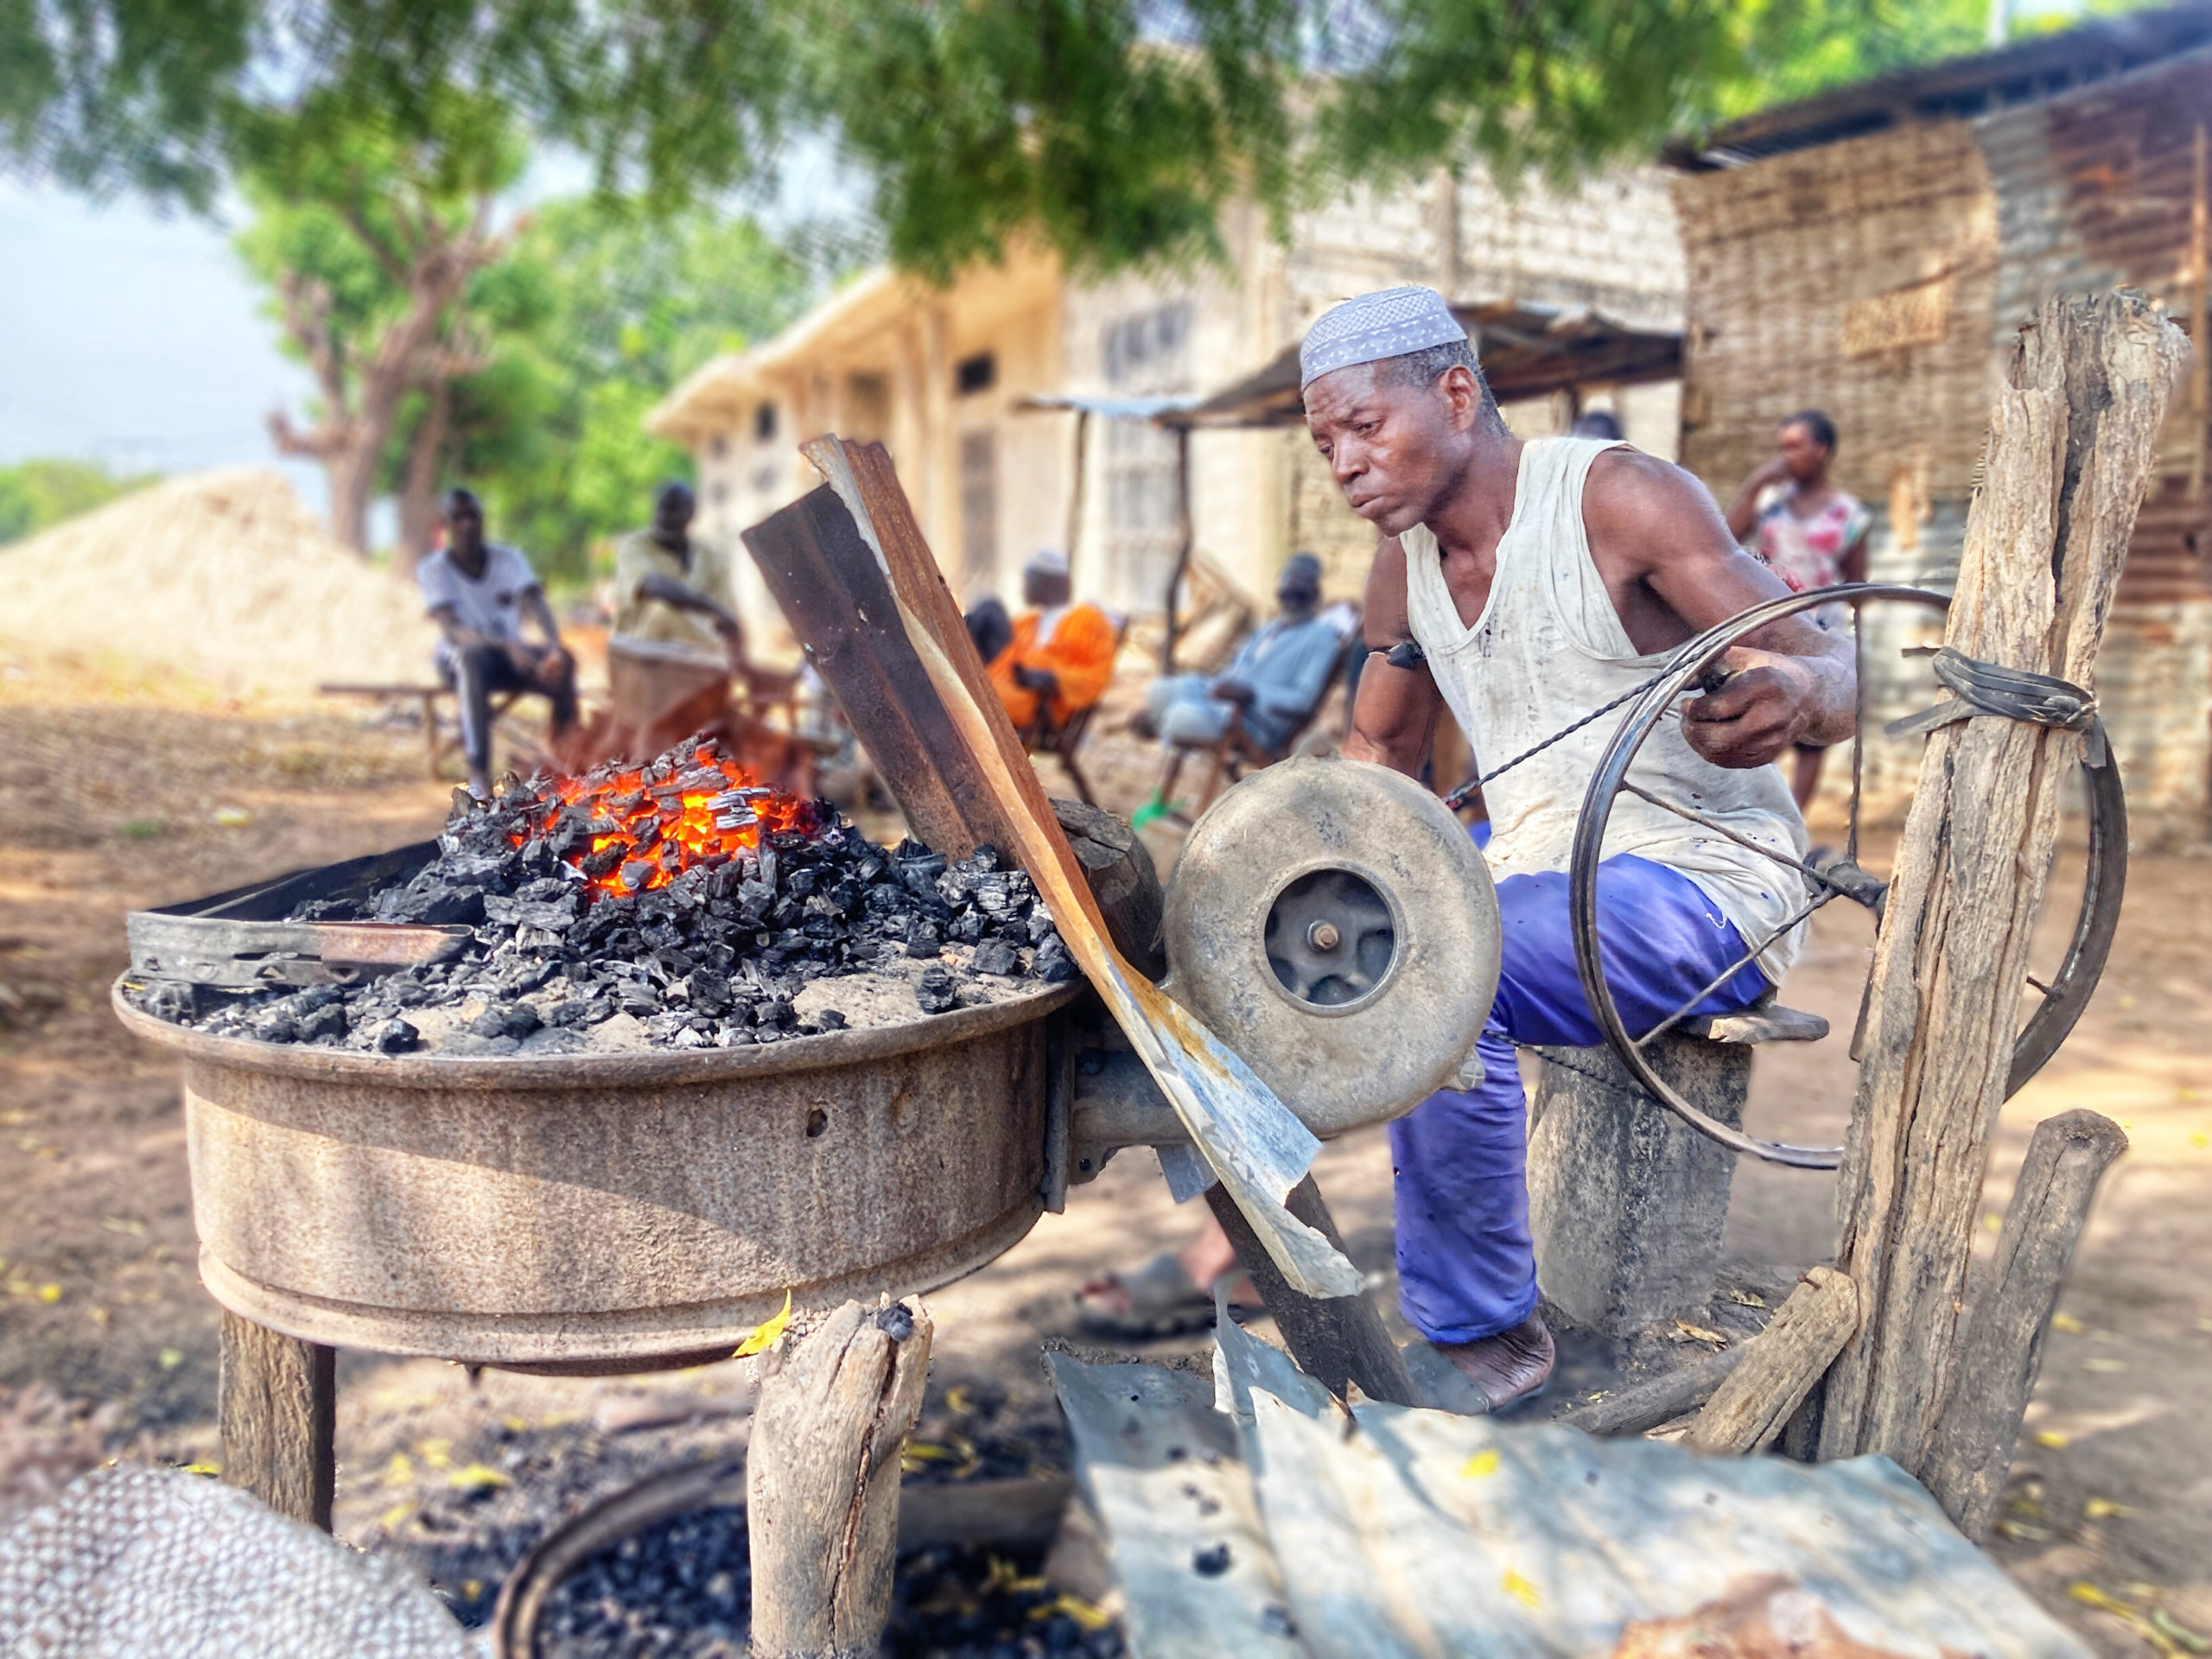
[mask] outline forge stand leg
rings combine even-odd
[[[281,1335],[226,1310],[220,1319],[218,1408],[224,1481],[245,1489],[281,1515],[330,1530],[334,1478],[334,1349]]]
[[[1208,1190],[1207,1199],[1300,1369],[1340,1396],[1348,1382],[1356,1382],[1370,1397],[1404,1405],[1423,1404],[1374,1303],[1364,1294],[1334,1299],[1311,1299],[1290,1287],[1226,1190],[1218,1182]],[[1343,1240],[1310,1173],[1287,1194],[1287,1207],[1293,1216],[1321,1232],[1341,1250]]]

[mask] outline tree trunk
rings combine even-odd
[[[426,388],[427,408],[411,441],[399,504],[399,536],[394,563],[395,574],[410,581],[417,566],[432,549],[440,518],[439,491],[446,462],[445,452],[451,425],[452,382],[442,374]]]
[[[365,353],[349,351],[332,320],[330,295],[321,283],[292,272],[280,282],[285,329],[316,375],[323,413],[315,427],[301,431],[280,410],[269,419],[272,436],[281,453],[314,457],[324,465],[329,486],[331,534],[357,551],[367,551],[369,515],[379,466],[404,397],[418,386],[442,395],[458,369],[441,344],[453,332],[451,314],[473,273],[499,257],[506,240],[486,233],[490,204],[480,200],[467,226],[456,232],[429,212],[414,217],[425,238],[402,260],[356,222],[356,233],[406,297],[406,306]]]
[[[1840,1179],[1838,1268],[1858,1284],[1863,1324],[1829,1374],[1820,1405],[1820,1453],[1825,1459],[1881,1452],[1916,1476],[1925,1469],[1937,1413],[1951,1386],[1957,1325],[1993,1122],[2009,1070],[2030,942],[2056,836],[2060,796],[2084,735],[1979,713],[1931,732],[1897,861],[1872,972],[1867,1046]],[[2024,332],[1993,411],[1983,481],[1974,497],[1947,642],[1973,658],[2088,684],[2140,499],[2155,460],[2155,438],[2186,346],[2139,294],[2119,291],[2094,300],[2054,300]]]

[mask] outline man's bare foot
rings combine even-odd
[[[1553,1338],[1540,1316],[1533,1315],[1518,1326],[1471,1343],[1433,1346],[1488,1397],[1493,1413],[1541,1389],[1550,1379],[1557,1359]]]

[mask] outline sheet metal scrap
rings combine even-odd
[[[1290,1634],[1272,1650],[1340,1659],[1449,1655],[1518,1659],[1611,1653],[1677,1620],[1754,1618],[1839,1634],[1866,1651],[1922,1659],[1957,1653],[2040,1659],[2086,1659],[2087,1650],[1956,1531],[1921,1486],[1879,1456],[1810,1466],[1777,1459],[1707,1459],[1673,1445],[1636,1440],[1605,1442],[1554,1425],[1515,1425],[1362,1401],[1348,1414],[1277,1351],[1224,1322],[1216,1359],[1217,1410],[1195,1381],[1142,1366],[1091,1366],[1055,1356],[1052,1370],[1073,1432],[1079,1477],[1105,1522],[1128,1603],[1133,1652],[1147,1657],[1201,1651],[1227,1618],[1250,1625],[1269,1605],[1248,1586],[1280,1585]],[[1242,1419],[1238,1462],[1207,1465],[1220,1509],[1213,1522],[1233,1552],[1266,1551],[1218,1607],[1191,1611],[1198,1570],[1184,1556],[1173,1467],[1155,1467],[1156,1447],[1218,1447],[1224,1424]]]

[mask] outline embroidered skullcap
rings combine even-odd
[[[1070,561],[1065,550],[1055,548],[1039,549],[1025,564],[1025,571],[1039,575],[1065,577],[1070,574]]]
[[[1370,292],[1344,302],[1319,316],[1307,330],[1300,347],[1300,393],[1319,377],[1341,368],[1378,361],[1468,339],[1441,296],[1426,286],[1410,285]]]
[[[1319,587],[1323,575],[1323,566],[1319,557],[1311,552],[1301,551],[1293,556],[1281,569],[1281,581],[1286,582],[1296,576],[1304,578],[1313,586]]]

